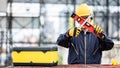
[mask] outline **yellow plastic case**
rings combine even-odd
[[[14,66],[21,65],[31,65],[29,66],[33,65],[31,66],[35,65],[36,67],[36,65],[43,66],[53,66],[57,65],[58,61],[58,50],[56,46],[52,47],[54,46],[50,47],[52,46],[45,46],[41,47],[14,47],[12,52],[12,56],[13,64]]]

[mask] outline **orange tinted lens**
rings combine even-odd
[[[87,19],[89,17],[87,16],[81,16],[82,19]]]

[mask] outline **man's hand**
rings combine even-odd
[[[69,29],[67,33],[68,38],[69,37],[73,37],[73,36],[77,37],[80,33],[81,32],[81,28],[75,27],[70,29]]]
[[[101,39],[103,39],[105,35],[102,33],[104,33],[102,28],[100,26],[94,25],[96,35],[97,34],[99,34]]]
[[[100,26],[94,25],[95,31],[95,33],[99,34],[103,33],[103,30]]]

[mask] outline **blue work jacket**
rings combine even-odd
[[[102,39],[99,38],[94,34],[90,32],[89,31],[85,33],[84,31],[80,31],[82,32],[76,37],[72,36],[74,37],[67,37],[65,32],[65,34],[60,34],[60,35],[57,40],[57,44],[60,46],[62,46],[68,48],[69,48],[68,60],[68,64],[99,64],[101,63],[102,51],[107,50],[109,50],[113,48],[114,44],[112,40],[106,36],[104,34],[104,38]]]

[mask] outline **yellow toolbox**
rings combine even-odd
[[[27,65],[34,66],[32,65],[37,66],[35,65],[44,66],[53,66],[57,65],[58,61],[58,50],[56,46],[41,46],[39,47],[14,47],[12,53],[12,58],[13,64],[14,66]]]

